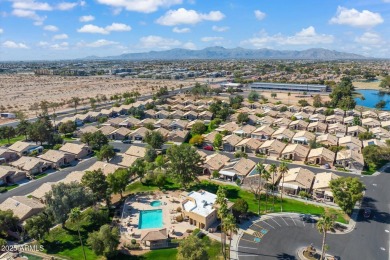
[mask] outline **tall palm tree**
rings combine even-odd
[[[77,107],[79,106],[81,99],[78,97],[72,97],[70,101],[70,104],[72,104],[75,110],[75,114],[77,114]]]
[[[275,194],[274,196],[275,189],[274,191],[275,187],[275,175],[278,169],[277,168],[276,164],[271,164],[269,170],[269,171],[272,175],[272,191],[273,207],[274,210],[275,206]]]
[[[258,162],[257,166],[256,164],[256,169],[258,173],[259,177],[258,188],[257,193],[258,191],[258,215],[260,215],[260,208],[261,199],[262,181],[262,176],[264,173],[265,169],[264,165],[260,162]]]
[[[270,172],[264,169],[263,174],[262,173],[265,183],[265,185],[264,183],[266,194],[265,192],[266,197],[265,204],[265,212],[267,212],[268,204],[268,189],[269,187],[268,182],[271,177]]]
[[[322,247],[320,260],[323,260],[325,256],[325,254],[326,248],[325,250],[326,243],[325,245],[327,233],[335,224],[335,220],[334,216],[333,216],[328,213],[329,214],[324,214],[318,221],[316,227],[317,225],[317,229],[322,235],[323,233]]]
[[[227,259],[231,259],[230,257],[231,243],[233,234],[237,234],[238,230],[238,226],[237,226],[235,217],[231,214],[230,214],[226,216],[224,220],[224,226],[223,228],[227,235],[228,233],[229,237],[229,249],[227,250],[228,254],[227,255]]]
[[[217,214],[221,221],[221,250],[225,260],[226,258],[226,249],[225,245],[226,245],[225,241],[226,237],[224,233],[224,220],[228,214],[228,211],[226,199],[226,190],[221,186],[219,186],[218,190],[216,196],[217,194],[216,202],[215,202],[218,206]]]
[[[284,181],[285,173],[287,173],[289,169],[288,168],[288,164],[286,162],[282,162],[279,166],[279,172],[281,173],[282,177],[282,189],[280,193],[281,205],[281,213],[283,210],[283,201],[284,185]]]
[[[86,260],[86,257],[84,248],[80,232],[80,226],[81,216],[81,212],[80,208],[76,207],[77,208],[73,208],[69,214],[69,221],[76,224],[79,238],[83,253],[84,259],[85,260]]]

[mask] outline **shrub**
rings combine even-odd
[[[237,178],[235,182],[236,182],[237,185],[241,185],[241,179]]]
[[[182,210],[181,206],[180,208],[179,206],[177,209],[177,212],[181,212]]]
[[[190,229],[188,229],[187,228],[186,233],[192,233],[194,231]]]
[[[176,221],[179,222],[183,222],[184,218],[183,220],[183,216],[179,215],[177,216],[176,217]]]
[[[300,197],[303,198],[310,198],[311,196],[308,192],[304,191],[300,191],[299,194]]]
[[[5,193],[7,190],[5,187],[0,187],[0,193]]]
[[[134,239],[132,239],[131,242],[132,245],[135,245],[136,244],[136,240]]]
[[[216,179],[219,178],[219,172],[216,170],[215,169],[212,173],[212,177]]]

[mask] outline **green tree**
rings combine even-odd
[[[238,230],[238,226],[237,226],[235,217],[233,215],[229,214],[225,217],[225,218],[223,222],[223,228],[225,233],[229,235],[229,247],[228,247],[226,255],[227,255],[226,259],[231,259],[230,256],[230,251],[232,238],[234,234],[237,234]]]
[[[163,136],[160,132],[154,131],[148,131],[147,133],[146,131],[145,139],[146,143],[148,143],[152,148],[157,149],[161,149],[161,148],[165,141]]]
[[[275,207],[275,189],[274,191],[275,187],[275,176],[277,173],[278,169],[276,165],[276,163],[275,165],[274,163],[270,165],[269,170],[270,175],[271,173],[272,185],[272,207],[273,211]]]
[[[32,238],[39,241],[42,241],[45,235],[48,234],[53,224],[51,220],[48,216],[48,215],[44,213],[39,214],[27,219],[25,224],[24,227],[27,232],[28,236]]]
[[[145,175],[146,171],[146,164],[144,160],[145,159],[138,158],[133,164],[130,168],[129,171],[131,174],[137,175],[140,179],[141,183]]]
[[[191,235],[185,239],[179,244],[178,251],[176,259],[179,260],[205,260],[209,259],[209,257],[206,250],[204,245],[201,240],[197,236]]]
[[[216,134],[213,142],[213,146],[215,149],[219,149],[222,145],[222,135],[218,133],[219,134]]]
[[[64,225],[68,215],[72,209],[77,207],[84,208],[91,205],[93,200],[93,194],[81,184],[74,182],[67,184],[63,183],[59,183],[52,186],[52,190],[45,194],[45,198],[47,207],[47,212],[53,216],[55,222]]]
[[[97,154],[98,159],[101,161],[106,160],[107,162],[114,157],[115,157],[116,153],[113,146],[109,145],[105,144],[107,145],[103,145],[100,150]]]
[[[110,203],[110,192],[108,182],[107,183],[106,177],[101,169],[97,169],[99,170],[90,171],[86,171],[84,175],[82,176],[81,183],[85,186],[89,188],[92,192],[94,199],[94,201],[98,201],[102,199],[106,200],[106,204],[109,205]]]
[[[271,97],[275,99],[276,99],[277,95],[276,93],[271,93]]]
[[[19,123],[16,128],[16,131],[18,135],[23,135],[25,136],[25,140],[27,140],[29,127],[30,127],[30,122],[26,120],[20,120]]]
[[[120,194],[121,200],[123,197],[123,192],[125,191],[127,184],[128,186],[130,176],[130,172],[126,169],[117,169],[114,173],[108,174],[107,179],[107,181],[111,190],[114,194]]]
[[[197,122],[192,126],[191,131],[192,136],[199,135],[201,135],[206,132],[207,128],[205,124],[201,122]]]
[[[325,256],[326,246],[326,242],[327,232],[329,232],[333,227],[335,223],[335,217],[331,215],[328,213],[329,214],[324,214],[318,221],[316,225],[318,231],[322,234],[323,234],[322,245],[321,255],[320,260],[323,260]]]
[[[190,183],[196,180],[198,175],[203,172],[201,166],[203,161],[196,149],[191,146],[187,144],[181,144],[180,146],[174,145],[170,147],[167,151],[167,157],[169,162],[168,166],[168,170],[180,184],[182,187],[187,188]]]
[[[74,107],[75,111],[75,114],[77,114],[77,107],[79,106],[81,99],[78,97],[72,97],[70,101],[69,100],[69,104],[70,104]]]
[[[95,231],[89,234],[88,236],[87,243],[89,244],[96,255],[104,255],[108,257],[112,257],[117,253],[116,249],[120,243],[119,239],[120,237],[120,233],[118,228],[116,227],[111,228],[110,225],[107,224],[100,227],[99,231]]]
[[[81,142],[85,143],[93,148],[93,149],[100,150],[102,147],[103,146],[108,144],[108,138],[100,131],[98,131],[94,133],[85,133],[80,137]]]
[[[247,213],[249,207],[247,202],[244,200],[240,198],[236,200],[232,208],[233,212],[233,213],[237,213],[234,215],[239,216]]]
[[[350,214],[352,211],[357,201],[361,200],[363,197],[363,192],[365,187],[363,183],[357,178],[347,177],[341,177],[330,181],[330,187],[334,196],[334,200],[345,213]]]
[[[155,149],[154,148],[148,147],[146,150],[146,152],[144,158],[147,162],[154,162],[157,157],[157,153]]]
[[[10,139],[15,137],[16,136],[16,132],[15,128],[14,128],[10,126],[4,126],[0,128],[0,139],[6,139],[8,140],[8,144],[10,144]]]
[[[74,132],[77,128],[74,122],[69,120],[69,121],[66,122],[61,124],[58,128],[58,131],[61,133],[66,134],[70,134]]]
[[[245,123],[249,121],[249,117],[247,113],[239,113],[237,117],[237,124],[238,122],[240,124]]]
[[[320,95],[318,94],[314,96],[313,99],[313,106],[317,108],[322,106],[322,100]]]
[[[287,163],[283,162],[279,165],[278,171],[281,173],[282,179],[282,185],[280,194],[281,206],[281,213],[283,210],[283,201],[284,185],[284,179],[285,175],[288,171],[289,170],[288,165]]]
[[[375,106],[376,109],[383,110],[384,109],[386,105],[386,101],[382,100],[378,102]]]
[[[224,225],[224,221],[229,212],[228,209],[226,195],[226,191],[224,187],[223,186],[219,186],[217,192],[217,197],[215,202],[218,206],[217,210],[217,214],[221,221],[221,227],[225,226]],[[225,240],[226,238],[223,227],[221,230],[221,248],[224,259],[226,259],[226,242]]]
[[[309,104],[307,100],[303,99],[302,99],[298,101],[298,104],[302,107],[309,106]]]
[[[256,170],[258,174],[259,179],[258,186],[256,189],[255,195],[256,193],[258,197],[258,215],[260,215],[260,211],[261,209],[260,205],[261,201],[261,194],[263,186],[262,182],[262,178],[266,170],[265,171],[265,167],[260,161],[256,166]]]
[[[368,132],[360,132],[358,135],[359,140],[367,140],[375,138],[375,136],[372,132],[366,131]]]
[[[390,88],[390,76],[387,76],[385,77],[381,80],[380,87],[385,88]]]
[[[0,236],[4,236],[4,237],[8,235],[7,232],[10,230],[16,230],[17,226],[18,226],[19,221],[18,217],[14,215],[13,211],[9,210],[1,210],[0,208]]]
[[[195,135],[189,140],[189,144],[197,146],[199,146],[203,144],[204,138],[202,135]]]
[[[159,173],[155,178],[155,183],[158,188],[159,186],[159,189],[161,189],[163,188],[167,181],[166,175],[163,173]]]
[[[85,251],[80,232],[80,224],[82,217],[80,208],[77,207],[70,210],[72,211],[69,214],[69,220],[70,222],[75,224],[76,226],[79,238],[80,244],[82,248],[84,260],[86,259]]]
[[[252,90],[248,95],[248,100],[251,102],[258,101],[260,96],[259,96],[258,92]]]

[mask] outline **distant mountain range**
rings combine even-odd
[[[301,59],[312,60],[342,60],[367,59],[367,57],[361,55],[319,48],[314,48],[300,51],[288,50],[274,50],[265,48],[261,49],[249,49],[239,48],[227,49],[223,47],[215,46],[217,47],[210,47],[199,50],[192,50],[177,48],[164,51],[153,51],[142,53],[128,53],[116,56],[101,57],[95,56],[90,56],[83,59],[88,60],[165,60],[202,59],[216,59],[214,60],[223,59],[293,59],[297,60]]]

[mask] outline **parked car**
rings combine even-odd
[[[367,208],[365,208],[363,213],[363,217],[365,218],[369,218],[370,217],[372,212],[371,209]]]
[[[214,150],[212,146],[211,145],[207,145],[203,147],[204,150],[213,151]]]
[[[313,219],[311,214],[301,214],[300,217],[301,220],[305,222],[309,222],[310,223],[314,221],[314,219]]]
[[[122,143],[127,144],[131,144],[131,140],[127,139],[123,140],[122,139]]]
[[[330,169],[331,168],[329,164],[327,163],[325,164],[324,165],[325,170],[326,169]]]

